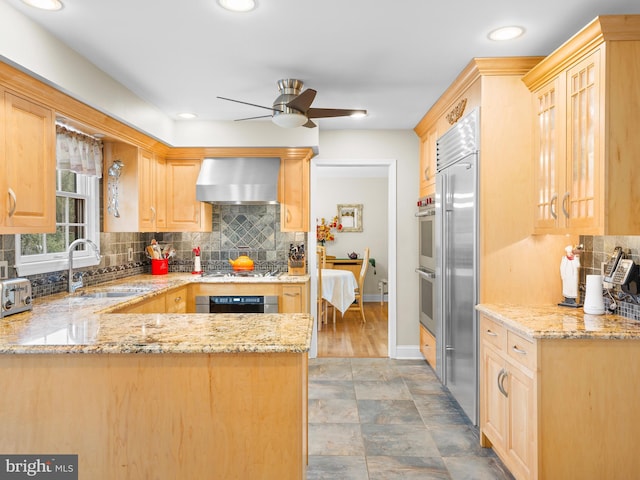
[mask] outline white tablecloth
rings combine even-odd
[[[343,315],[355,299],[355,290],[358,286],[354,275],[351,271],[335,269],[322,269],[322,297],[338,309]]]

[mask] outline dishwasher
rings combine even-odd
[[[196,304],[196,313],[278,313],[278,296],[246,295],[228,295],[224,296],[196,296],[195,302]]]

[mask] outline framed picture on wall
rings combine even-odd
[[[342,226],[342,232],[363,232],[362,217],[362,212],[363,208],[362,204],[337,204],[338,214],[338,221]]]

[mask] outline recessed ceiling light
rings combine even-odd
[[[181,113],[177,114],[178,117],[182,119],[193,119],[197,117],[197,115],[193,113],[185,112],[183,113]]]
[[[35,8],[51,11],[57,11],[62,9],[64,4],[59,0],[21,0],[26,4]]]
[[[218,3],[224,8],[230,11],[237,12],[248,12],[254,10],[256,7],[256,0],[218,0]]]
[[[524,27],[516,26],[507,26],[496,29],[492,31],[488,34],[488,38],[495,41],[502,41],[511,40],[519,37],[523,35],[525,31]]]

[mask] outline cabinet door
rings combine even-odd
[[[505,362],[499,353],[492,348],[487,342],[483,342],[482,347],[480,417],[480,426],[482,434],[486,436],[497,450],[505,452],[507,443],[507,415],[508,399],[501,389],[505,389],[506,375]]]
[[[0,205],[4,221],[0,225],[0,233],[55,233],[55,128],[53,112],[48,108],[8,92],[4,92],[4,119],[3,146],[0,152],[1,180]]]
[[[599,228],[600,210],[600,196],[604,194],[599,187],[598,181],[604,172],[601,172],[602,155],[600,149],[601,124],[604,120],[601,115],[600,50],[596,50],[567,71],[567,142],[567,192],[563,197],[561,204],[563,211],[568,217],[568,227],[577,232],[585,228]]]
[[[142,314],[153,313],[165,313],[166,304],[165,295],[157,295],[150,299],[141,302],[131,306],[125,307],[121,309],[115,310],[114,313],[138,313]]]
[[[424,357],[431,367],[435,370],[436,368],[436,342],[435,338],[424,326],[420,325],[420,350]]]
[[[437,152],[436,147],[437,133],[434,127],[434,129],[429,130],[421,140],[420,151],[420,198],[431,193],[435,187],[436,162]]]
[[[309,231],[309,175],[310,171],[309,158],[305,157],[291,157],[283,158],[281,162],[280,173],[279,192],[281,208],[281,231],[285,231],[302,232]]]
[[[154,157],[152,153],[144,150],[140,150],[138,159],[138,163],[139,215],[139,225],[141,231],[156,231],[156,222],[158,214],[156,206],[156,167]]]
[[[186,313],[187,309],[187,287],[181,287],[166,293],[165,298],[165,313]]]
[[[280,300],[280,313],[305,313],[303,302],[303,285],[282,285],[282,294]]]
[[[512,467],[520,471],[521,475],[512,471],[517,478],[532,478],[531,471],[535,464],[535,419],[534,388],[533,379],[520,369],[512,365],[509,369],[508,388],[507,388],[509,403],[508,419],[509,431],[508,455],[513,462]]]
[[[167,159],[166,164],[166,188],[167,230],[176,232],[197,231],[206,231],[211,229],[211,205],[196,200],[196,182],[200,169],[201,159]]]
[[[534,107],[536,114],[534,131],[535,135],[534,165],[535,201],[534,226],[536,233],[551,233],[564,226],[565,216],[559,212],[560,198],[564,193],[565,178],[564,131],[563,125],[564,121],[563,109],[561,104],[564,100],[560,78],[557,78],[534,93],[533,98],[535,103]]]

